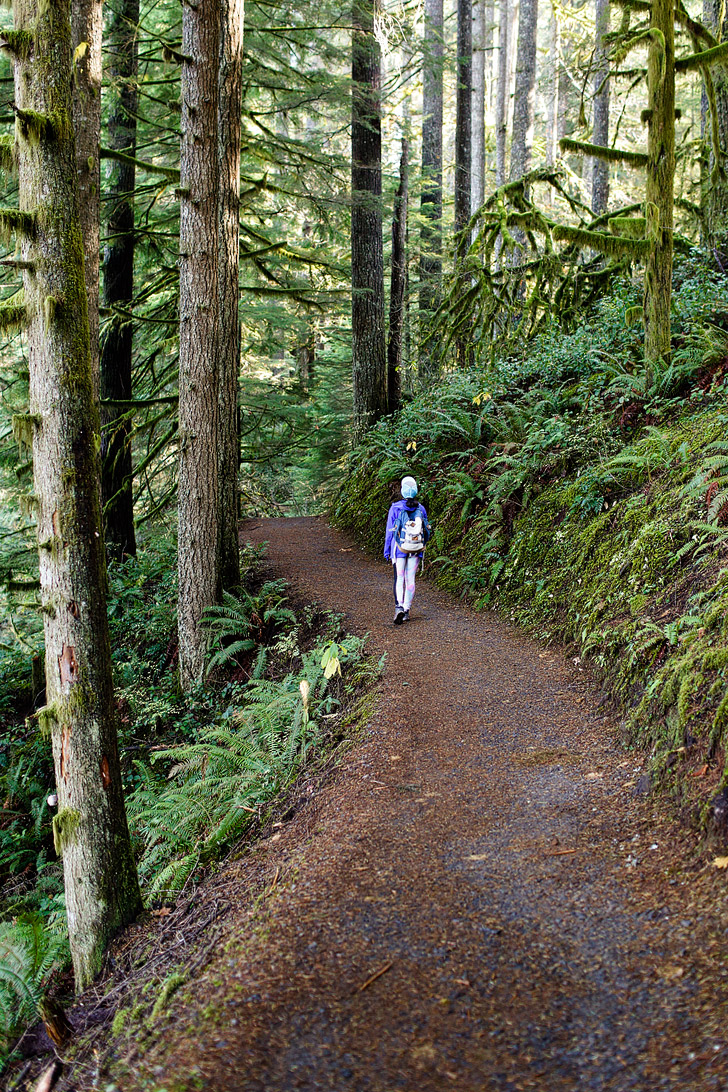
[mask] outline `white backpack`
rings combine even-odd
[[[424,525],[421,511],[418,507],[412,518],[405,518],[410,514],[404,508],[399,516],[395,531],[395,540],[398,547],[403,553],[419,553],[424,549],[425,543]]]

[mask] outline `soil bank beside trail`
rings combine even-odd
[[[388,657],[369,731],[319,793],[256,851],[270,878],[266,899],[252,907],[244,887],[217,955],[171,1012],[155,1049],[133,1064],[122,1087],[197,1088],[246,1092],[381,1092],[614,1090],[716,1092],[728,1087],[725,876],[686,848],[691,839],[634,792],[643,759],[620,748],[617,733],[574,666],[557,653],[541,649],[492,614],[476,613],[420,579],[409,625],[392,627],[391,571],[317,518],[248,521],[243,537],[269,544],[268,559],[305,596],[346,615],[351,630],[370,633],[370,650]]]

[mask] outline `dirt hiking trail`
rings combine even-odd
[[[725,875],[694,853],[690,834],[660,815],[636,789],[644,759],[619,747],[617,734],[576,667],[557,652],[543,650],[492,614],[475,612],[420,579],[409,625],[394,628],[390,569],[318,519],[249,520],[242,537],[269,544],[268,559],[303,595],[344,614],[353,631],[371,633],[370,650],[389,657],[367,734],[308,803],[252,852],[263,897],[253,902],[241,869],[240,893],[215,957],[174,1007],[154,1049],[132,1063],[119,1087],[256,1092],[433,1092],[453,1088],[464,1092],[722,1090],[728,1087]]]

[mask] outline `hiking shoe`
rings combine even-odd
[[[401,625],[405,619],[405,613],[402,607],[398,605],[396,609],[394,618],[393,623],[395,625]]]
[[[409,621],[409,610],[404,610],[402,619],[402,623],[405,623]]]

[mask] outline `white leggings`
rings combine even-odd
[[[421,559],[417,556],[395,558],[396,573],[395,590],[395,596],[397,604],[403,606],[404,610],[409,610],[415,593],[415,576]]]

